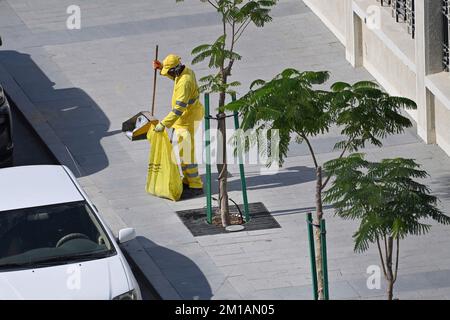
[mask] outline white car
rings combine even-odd
[[[113,235],[68,168],[64,166],[42,165],[0,169],[0,299],[35,299],[42,300],[53,299],[138,300],[142,299],[138,284],[130,268]],[[119,231],[117,242],[122,243],[135,239],[135,229],[127,228]]]

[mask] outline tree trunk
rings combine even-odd
[[[392,300],[393,298],[393,289],[395,280],[394,278],[393,265],[392,260],[393,262],[393,237],[389,237],[387,241],[386,263],[386,269],[387,277],[388,289],[387,287],[388,300]]]
[[[319,227],[315,227],[315,240],[316,256],[315,254],[316,262],[317,275],[318,289],[318,296],[319,300],[324,300],[324,288],[323,273],[322,254],[321,235],[321,231]],[[317,226],[319,226],[323,216],[322,193],[322,168],[318,166],[316,174],[316,215],[314,223]]]
[[[387,287],[388,300],[393,300],[393,292],[394,282],[392,280],[388,280],[388,289]]]
[[[227,166],[227,152],[226,148],[227,144],[226,127],[226,122],[225,113],[222,112],[217,115],[219,120],[218,121],[218,134],[219,136],[217,140],[220,143],[218,147],[219,157],[219,161],[222,162],[217,164],[218,175],[219,193],[219,209],[221,217],[222,226],[227,227],[230,223],[229,206],[227,188],[227,177],[228,173]],[[225,93],[220,93],[219,108],[223,107],[225,104]]]

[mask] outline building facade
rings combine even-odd
[[[404,96],[416,101],[418,109],[409,113],[416,122],[419,136],[427,143],[436,143],[450,156],[450,84],[449,59],[450,0],[302,0],[318,16],[346,47],[346,58],[355,67],[365,67],[390,94]]]

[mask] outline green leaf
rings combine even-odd
[[[209,51],[204,51],[200,53],[196,56],[194,58],[192,61],[192,64],[196,64],[201,62],[208,58],[210,58],[212,55],[213,54],[211,50],[207,50]]]
[[[244,116],[241,125],[241,129],[248,130],[257,128],[262,130],[260,124],[265,124],[264,130],[271,129],[280,131],[279,156],[276,160],[282,163],[287,154],[291,137],[291,133],[295,132],[307,136],[312,136],[328,131],[332,119],[329,113],[329,92],[312,89],[314,83],[321,83],[330,77],[328,72],[301,72],[291,68],[283,71],[270,81],[257,80],[252,83],[250,91],[235,102],[225,106],[226,110],[238,111]]]
[[[380,236],[387,236],[402,239],[409,235],[422,235],[430,231],[431,226],[423,221],[431,219],[443,224],[450,224],[450,218],[442,213],[436,206],[437,198],[431,195],[430,188],[413,179],[418,178],[422,179],[428,175],[414,160],[401,158],[385,159],[379,162],[371,162],[364,160],[363,154],[351,154],[350,156],[329,161],[324,166],[327,174],[332,175],[334,179],[330,188],[324,192],[324,202],[333,205],[337,215],[345,219],[360,220],[360,225],[354,235],[355,251],[362,252],[368,249],[370,244],[375,243]]]
[[[307,72],[303,72],[302,75],[306,81],[307,80],[310,84],[316,84],[320,85],[325,83],[325,82],[329,80],[330,74],[328,71],[321,71],[317,72],[309,71],[305,71]]]
[[[292,68],[288,68],[288,69],[283,70],[281,74],[282,78],[290,78],[294,75],[298,75],[297,76],[301,74],[299,71]]]
[[[238,81],[234,81],[227,84],[229,87],[236,87],[241,85],[242,84]]]
[[[191,53],[192,55],[196,55],[205,51],[210,50],[211,46],[210,44],[202,44],[204,45],[200,45],[194,48]]]
[[[351,87],[351,85],[347,83],[343,82],[335,82],[331,87],[331,89],[335,92],[339,92],[344,90],[352,88]]]
[[[356,83],[351,87],[354,89],[361,89],[365,88],[370,89],[378,89],[380,88],[378,84],[372,81],[360,81]]]
[[[256,79],[258,80],[253,81],[250,86],[251,91],[254,87],[258,86],[260,87],[262,86],[266,83],[265,81],[261,79]]]

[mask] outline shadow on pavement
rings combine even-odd
[[[296,214],[300,214],[304,213],[304,214],[308,213],[312,213],[316,212],[316,208],[314,207],[306,207],[302,208],[285,209],[281,210],[274,210],[270,212],[272,216],[279,216]],[[323,205],[323,210],[329,210],[333,209],[333,205]]]
[[[119,133],[121,131],[108,132],[111,123],[98,105],[87,93],[79,88],[68,87],[59,89],[50,77],[54,76],[59,86],[70,85],[65,79],[60,79],[60,74],[52,64],[48,68],[51,75],[47,75],[34,61],[29,54],[6,50],[0,52],[0,62],[11,75],[23,91],[44,117],[68,149],[72,158],[76,161],[74,166],[78,169],[73,172],[78,177],[98,172],[107,167],[109,163],[108,158],[100,142],[102,138]]]
[[[39,137],[35,131],[9,97],[8,97],[12,111],[13,131],[13,137],[14,145],[13,158],[14,156],[13,165],[16,166],[36,165],[51,164],[58,164],[57,160],[45,144]]]
[[[296,166],[292,167],[286,168],[273,175],[254,175],[246,177],[247,187],[248,190],[257,190],[277,188],[301,184],[316,180],[316,169],[304,166]],[[240,179],[228,181],[228,191],[241,191],[241,183]],[[217,184],[218,174],[213,172],[212,177],[213,189]],[[233,177],[239,177],[238,173],[233,175]],[[205,175],[201,178],[206,181]]]
[[[158,245],[145,237],[139,236],[137,239],[145,249],[148,254],[150,255],[165,277],[180,295],[182,299],[191,300],[210,300],[212,297],[212,289],[207,279],[196,263],[189,258],[175,251]]]
[[[432,190],[432,194],[442,200],[445,201],[450,199],[450,175],[446,174],[434,179],[433,183],[429,184]]]

